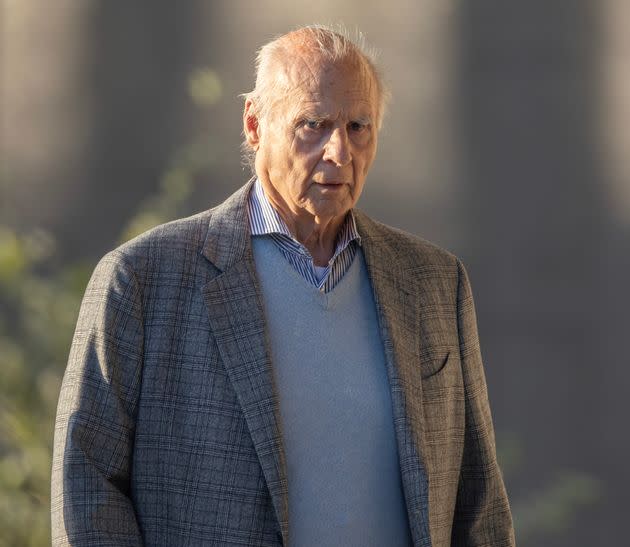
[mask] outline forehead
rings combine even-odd
[[[283,77],[286,92],[284,96],[285,107],[289,110],[319,108],[334,110],[369,111],[373,116],[377,103],[377,91],[373,76],[367,66],[359,59],[348,59],[334,63],[323,61],[314,56],[305,55],[297,56],[284,66]]]

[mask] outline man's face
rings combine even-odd
[[[378,104],[377,89],[370,72],[359,63],[343,63],[334,65],[315,61],[311,59],[308,63],[302,60],[295,61],[287,72],[290,85],[289,93],[277,102],[266,119],[258,120],[254,144],[257,148],[255,165],[257,174],[272,202],[288,218],[298,221],[306,216],[318,217],[323,221],[343,217],[356,203],[362,191],[365,179],[376,153]]]

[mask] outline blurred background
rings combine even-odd
[[[49,545],[49,483],[53,422],[59,388],[83,290],[98,258],[121,242],[158,223],[205,209],[223,200],[250,176],[240,159],[242,93],[253,88],[253,55],[259,46],[291,28],[308,23],[341,23],[361,30],[376,49],[394,97],[360,207],[378,219],[420,235],[458,254],[467,266],[475,294],[481,341],[500,457],[513,510],[519,546],[604,546],[625,544],[629,492],[627,403],[629,382],[630,162],[630,3],[619,0],[586,1],[416,0],[320,0],[309,5],[282,0],[108,2],[104,0],[3,0],[0,11],[0,547]]]

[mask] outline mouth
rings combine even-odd
[[[329,187],[331,188],[344,186],[347,183],[343,181],[326,181],[322,182],[316,182],[314,183],[322,187]]]
[[[324,194],[328,194],[335,195],[342,192],[349,187],[345,183],[339,182],[326,182],[324,183],[316,183],[315,185],[320,193]]]

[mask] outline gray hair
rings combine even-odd
[[[261,119],[267,118],[276,103],[282,99],[289,83],[277,74],[277,66],[286,66],[287,61],[294,53],[296,47],[306,48],[319,55],[322,60],[334,64],[350,59],[364,65],[371,74],[377,88],[378,98],[377,129],[380,129],[390,95],[376,63],[376,51],[366,45],[363,34],[357,31],[354,38],[343,26],[336,29],[321,25],[308,25],[282,35],[264,45],[258,50],[255,63],[256,84],[252,91],[241,95],[245,100],[252,99],[255,114]],[[245,163],[254,171],[255,152],[244,138],[241,148]]]

